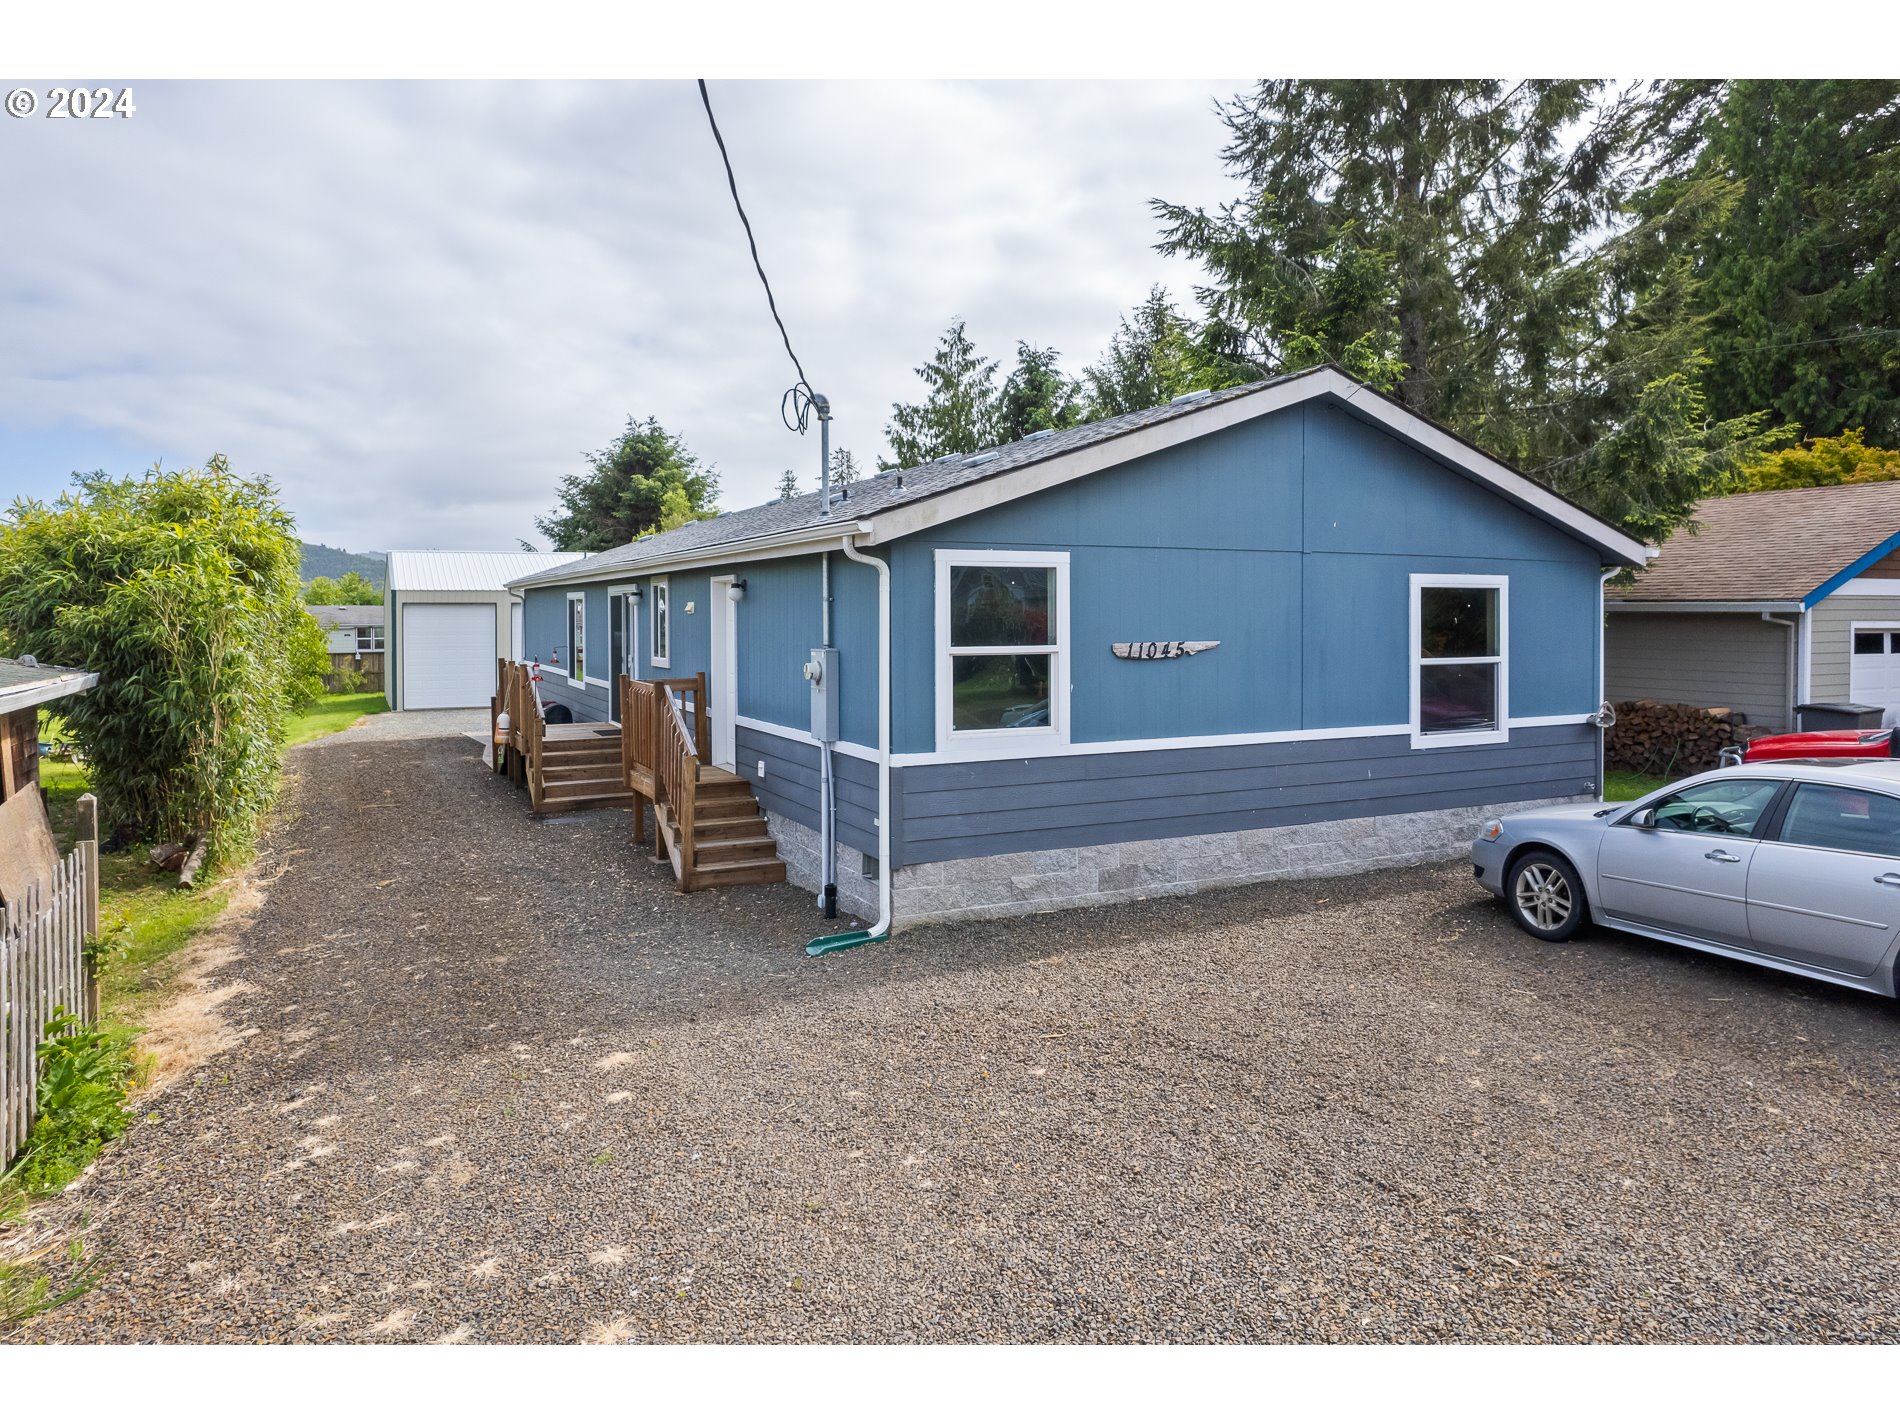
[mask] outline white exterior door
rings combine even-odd
[[[710,581],[710,652],[708,676],[708,696],[713,765],[736,771],[736,606],[731,597],[732,579],[716,578]]]
[[[442,604],[412,603],[404,605],[399,650],[402,667],[402,706],[406,709],[485,707],[496,690],[497,607],[493,604]]]
[[[512,661],[521,661],[524,656],[524,605],[518,602],[511,605],[511,632],[510,657]]]
[[[1900,720],[1900,628],[1887,628],[1856,625],[1851,631],[1852,648],[1851,657],[1850,700],[1887,709],[1881,721],[1884,727],[1894,727]]]

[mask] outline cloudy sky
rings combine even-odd
[[[197,463],[214,450],[279,482],[306,538],[356,549],[512,547],[552,505],[556,483],[633,416],[655,415],[721,470],[726,509],[765,500],[788,465],[814,484],[817,440],[785,432],[777,408],[792,373],[766,309],[693,84],[175,83],[136,85],[134,117],[107,121],[0,120],[0,496],[56,494],[70,470]],[[1057,346],[1072,369],[1097,356],[1119,317],[1157,281],[1185,296],[1196,271],[1155,253],[1150,197],[1211,204],[1230,194],[1213,107],[1239,80],[1136,83],[714,83],[713,97],[780,306],[808,375],[835,402],[834,440],[874,464],[892,402],[918,394],[913,372],[957,313],[987,355],[1006,356],[1019,338]]]

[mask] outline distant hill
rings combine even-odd
[[[301,580],[306,583],[317,577],[339,578],[345,573],[353,570],[372,582],[379,588],[386,587],[386,554],[377,552],[359,554],[338,548],[305,542],[301,547]]]

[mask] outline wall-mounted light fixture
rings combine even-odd
[[[728,587],[728,595],[732,602],[737,603],[744,599],[747,587],[747,581],[743,578],[732,581]]]

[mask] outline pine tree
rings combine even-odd
[[[612,549],[647,534],[717,515],[718,471],[704,464],[651,416],[643,423],[630,418],[618,441],[587,457],[591,469],[586,476],[564,476],[559,488],[560,507],[535,523],[555,549],[583,553]]]
[[[949,455],[974,452],[995,442],[996,373],[1000,363],[981,358],[966,333],[964,320],[959,317],[946,330],[932,359],[914,370],[927,386],[926,399],[916,404],[897,403],[884,432],[892,447],[891,457],[880,468],[907,468]]]
[[[778,499],[783,500],[789,500],[797,497],[800,491],[798,478],[793,470],[787,468],[782,474],[777,487]]]
[[[1059,353],[1053,348],[1037,348],[1024,341],[1018,341],[1016,367],[1004,381],[998,397],[995,419],[995,439],[1000,443],[1016,440],[1037,431],[1068,428],[1083,419],[1078,383],[1059,369]]]
[[[848,448],[840,447],[831,454],[830,482],[835,492],[847,489],[859,477],[859,469],[852,453]]]
[[[1164,404],[1175,396],[1212,385],[1235,384],[1210,368],[1196,347],[1192,328],[1174,307],[1165,289],[1157,284],[1133,313],[1122,317],[1107,349],[1095,365],[1085,366],[1083,382],[1087,393],[1087,419],[1098,419]],[[1251,379],[1244,372],[1235,379]]]
[[[1735,203],[1699,251],[1700,311],[1709,318],[1709,398],[1718,414],[1767,408],[1816,437],[1861,428],[1880,446],[1900,446],[1900,168],[1900,83],[1890,80],[1735,80],[1718,87],[1695,112],[1700,148],[1690,173],[1734,185]],[[1678,104],[1702,98],[1708,86],[1674,85]]]

